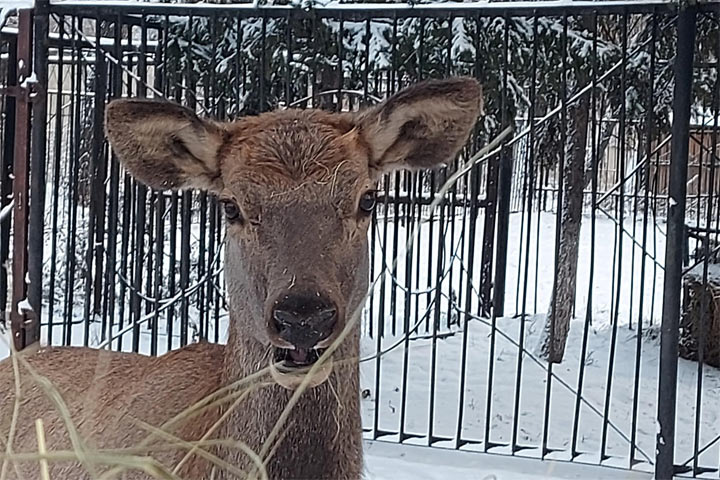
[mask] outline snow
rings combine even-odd
[[[37,84],[38,82],[35,71],[33,72],[21,83],[20,87],[24,89],[29,87],[34,84]]]
[[[422,435],[421,439],[405,441],[427,445],[426,435],[429,428],[430,381],[432,352],[432,340],[413,340],[408,349],[407,396],[404,407],[402,374],[404,349],[398,349],[382,356],[380,396],[375,393],[375,365],[369,362],[361,365],[361,388],[369,391],[370,396],[363,400],[363,419],[366,425],[372,425],[373,414],[377,411],[381,431],[397,431],[404,408],[405,432]],[[602,416],[605,400],[611,328],[601,327],[590,331],[583,396],[590,404],[581,406],[578,451],[583,452],[578,461],[597,462],[603,426]],[[503,318],[497,321],[497,330],[509,336],[496,335],[490,440],[501,444],[509,442],[512,434],[517,362],[518,319]],[[618,458],[625,458],[629,450],[628,441],[632,431],[634,372],[636,336],[624,330],[619,335],[615,357],[616,366],[611,390],[607,453]],[[582,322],[574,320],[564,362],[553,370],[565,385],[553,380],[548,446],[561,450],[549,457],[569,461],[566,451],[571,440],[582,331]],[[460,366],[463,335],[459,334],[438,341],[435,374],[433,435],[452,439],[438,445],[451,447],[457,425]],[[469,328],[467,365],[472,367],[466,374],[463,431],[464,439],[479,440],[483,437],[487,404],[490,327],[479,323],[471,323]],[[653,457],[656,426],[658,343],[653,337],[642,341],[637,428],[637,458]],[[542,439],[546,372],[545,366],[524,355],[523,360],[523,375],[520,393],[518,428],[520,445],[538,447]],[[684,459],[691,456],[694,413],[694,398],[697,364],[680,359],[678,397],[678,457]],[[707,407],[720,403],[720,376],[715,369],[707,368],[704,373],[702,446],[718,434],[718,413]],[[526,321],[527,345],[536,339],[542,325],[542,316]],[[364,355],[374,353],[375,347],[367,342],[363,344]],[[714,447],[713,453],[701,456],[711,464],[719,451]],[[518,454],[537,457],[539,453],[535,448]],[[507,447],[497,447],[494,451],[507,453]]]
[[[466,54],[474,58],[476,50],[472,40],[466,30],[464,19],[460,17],[457,17],[452,19],[452,30],[453,34],[452,41],[452,57],[455,62],[461,54],[467,52]]]
[[[370,39],[367,45],[369,48],[369,57],[378,69],[386,68],[391,65],[391,59],[389,53],[391,49],[388,39],[391,38],[391,25],[377,22],[370,23]],[[365,34],[366,26],[365,22],[344,21],[343,28],[350,34],[344,40],[343,50],[349,51],[365,52],[366,48],[366,44]],[[335,21],[328,21],[328,25],[336,32],[339,28],[339,22]],[[345,62],[344,67],[349,73],[352,66],[349,62]]]
[[[4,221],[10,213],[11,212],[14,205],[14,199],[0,209],[0,222]]]
[[[315,4],[312,10],[357,10],[361,9],[370,12],[385,12],[399,10],[429,11],[434,10],[470,10],[475,9],[485,11],[495,10],[500,12],[511,11],[524,12],[541,11],[545,9],[562,10],[607,8],[608,9],[627,9],[632,12],[639,7],[646,11],[656,7],[666,7],[670,2],[666,0],[645,0],[641,2],[634,0],[603,0],[599,1],[585,0],[558,0],[530,1],[524,0],[506,4],[485,1],[471,2],[444,2],[416,5],[408,3],[342,3],[338,1],[332,1],[325,4]],[[297,8],[293,5],[264,5],[258,6],[253,2],[234,4],[218,4],[197,2],[191,6],[200,9],[231,9],[259,11],[285,11]],[[103,2],[103,6],[147,9],[147,2],[132,0],[112,0]],[[93,0],[54,0],[53,3],[58,4],[78,6],[96,6]],[[174,7],[183,9],[189,5],[168,4],[162,7],[171,11]]]
[[[0,8],[4,10],[5,9],[19,9],[32,8],[34,5],[34,0],[0,0]]]
[[[696,104],[691,112],[690,124],[694,126],[698,126],[711,127],[715,125],[720,124],[720,116],[714,114],[711,108],[707,108]]]
[[[367,441],[365,445],[365,480],[521,480],[560,479],[624,479],[629,480],[650,479],[651,475],[645,473],[624,471],[605,468],[550,461],[540,462],[536,460],[496,455],[478,455],[471,453],[445,449],[432,449],[374,441]]]
[[[705,274],[705,266],[707,266],[707,281],[712,282],[716,284],[720,284],[720,264],[714,263],[710,263],[706,265],[704,263],[700,263],[689,270],[686,274],[686,278],[690,279],[694,279],[695,281],[702,282]]]
[[[15,11],[21,9],[33,8],[34,4],[34,0],[0,0],[0,29],[5,23],[7,17]]]
[[[25,311],[32,310],[32,308],[27,298],[25,298],[20,301],[19,301],[17,305],[16,312],[21,312]]]

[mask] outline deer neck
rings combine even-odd
[[[302,393],[280,430],[280,437],[266,466],[270,479],[300,478],[325,479],[360,479],[362,467],[362,438],[360,418],[358,361],[334,363],[333,372],[326,382]],[[241,440],[256,452],[260,452],[287,405],[293,393],[276,384],[266,384],[249,390],[247,395],[229,415],[221,438]],[[268,366],[273,351],[267,346],[231,327],[224,362],[224,386],[238,381]],[[359,329],[355,329],[333,355],[337,359],[344,358],[357,359],[359,355]],[[249,468],[248,456],[232,449],[225,453],[232,464]],[[231,312],[230,324],[234,326],[244,324],[240,319]]]

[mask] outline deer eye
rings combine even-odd
[[[235,202],[231,201],[223,201],[223,206],[226,218],[230,222],[235,223],[239,223],[243,222],[243,218],[240,210],[238,206]]]
[[[368,214],[372,213],[375,207],[377,202],[376,193],[375,191],[368,191],[363,194],[360,199],[359,204],[359,210],[363,213]]]

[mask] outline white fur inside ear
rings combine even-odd
[[[199,129],[188,123],[188,124],[179,129],[176,135],[184,144],[192,156],[202,161],[207,171],[216,171],[218,164],[217,154],[223,142],[222,136],[211,134],[204,129]]]
[[[457,115],[458,105],[443,97],[439,97],[414,102],[396,107],[384,122],[379,117],[376,126],[376,144],[379,152],[374,152],[377,160],[381,159],[384,154],[399,140],[404,126],[410,123],[422,124],[430,134],[440,133],[446,120],[452,118]]]
[[[359,123],[366,142],[370,150],[370,166],[373,171],[379,174],[401,169],[431,168],[449,162],[458,152],[467,139],[472,127],[478,119],[481,102],[481,90],[474,81],[455,85],[451,82],[437,81],[433,83],[419,84],[395,95],[383,103],[360,114]]]

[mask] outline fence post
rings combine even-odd
[[[500,153],[499,161],[497,201],[497,236],[495,249],[496,255],[496,260],[492,302],[493,318],[504,316],[508,237],[509,231],[510,199],[511,194],[513,162],[511,156],[511,150],[505,143]],[[502,128],[507,128],[511,123],[508,113],[507,99],[509,62],[509,18],[506,12],[504,19],[504,29],[502,70],[501,117]]]
[[[9,312],[14,348],[19,351],[29,344],[26,339],[29,334],[25,320],[25,303],[27,288],[26,277],[27,267],[28,200],[30,101],[29,90],[24,86],[29,86],[32,62],[32,46],[33,14],[32,10],[22,9],[18,15],[18,30],[17,53],[18,65],[16,93],[16,123],[14,143],[13,187],[12,252],[12,292]]]
[[[677,44],[674,68],[675,78],[673,108],[667,237],[665,259],[665,277],[662,312],[658,406],[658,429],[656,445],[655,479],[673,479],[674,471],[674,452],[678,355],[678,334],[681,298],[682,264],[682,252],[685,218],[687,172],[689,148],[689,128],[692,97],[693,61],[697,11],[695,6],[689,6],[679,12],[677,23]]]
[[[36,0],[34,16],[34,34],[33,55],[36,84],[32,107],[30,174],[30,204],[28,238],[28,276],[30,281],[27,294],[29,303],[33,313],[32,322],[26,326],[26,346],[40,339],[43,269],[44,221],[46,174],[47,106],[48,56],[49,0]]]
[[[504,147],[500,155],[500,162],[498,180],[497,231],[496,256],[496,266],[493,290],[493,298],[492,303],[495,318],[504,316],[507,258],[509,229],[510,201],[513,171],[513,161],[510,148]]]

